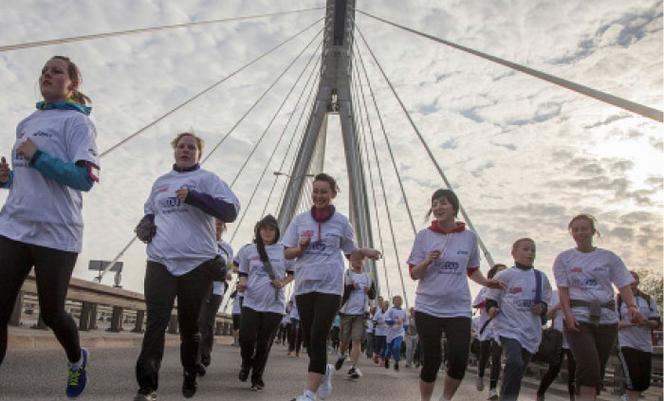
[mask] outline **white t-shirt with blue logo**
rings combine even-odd
[[[194,171],[182,172],[172,171],[159,177],[153,185],[150,195],[144,206],[145,214],[155,214],[156,233],[147,247],[148,260],[165,265],[169,272],[175,276],[180,276],[188,273],[204,262],[215,258],[218,253],[218,247],[215,235],[215,221],[214,217],[191,205],[179,200],[176,196],[176,191],[183,187],[202,193],[235,205],[236,211],[240,208],[238,199],[225,182],[212,172],[200,168]]]
[[[652,329],[640,326],[630,326],[619,330],[618,340],[620,347],[627,347],[650,353],[653,353],[652,334]],[[655,299],[651,297],[650,304],[643,296],[636,296],[635,299],[638,310],[645,319],[656,319],[660,317],[658,307]],[[622,301],[620,314],[623,321],[629,321],[630,317],[626,303]]]
[[[299,295],[314,292],[343,295],[344,255],[350,255],[356,248],[352,227],[347,218],[338,212],[334,213],[330,219],[320,224],[314,220],[309,210],[294,217],[287,229],[282,240],[283,244],[288,248],[298,246],[300,238],[306,236],[311,237],[311,242],[300,257],[296,259],[294,264],[295,276],[295,295]]]
[[[387,336],[388,332],[388,327],[385,321],[385,315],[387,310],[384,312],[378,307],[374,315],[373,320],[375,323],[375,331],[374,329],[375,336]]]
[[[612,284],[619,288],[630,285],[634,280],[621,259],[611,251],[599,248],[591,252],[581,252],[573,248],[562,252],[557,257],[553,266],[553,272],[558,288],[565,287],[569,288],[570,299],[605,304],[614,300],[614,290]],[[616,311],[605,308],[601,308],[600,324],[614,324],[618,322],[618,315]],[[570,309],[577,321],[591,323],[589,307],[574,307]]]
[[[384,319],[387,325],[387,340],[386,338],[388,344],[394,339],[398,337],[404,337],[405,333],[404,326],[408,326],[409,322],[407,313],[402,309],[394,307],[390,307],[384,315]],[[391,325],[388,323],[392,323]]]
[[[348,270],[344,276],[344,285],[356,284],[358,287],[353,289],[339,312],[348,315],[364,315],[368,299],[365,289],[369,289],[371,286],[371,280],[367,274],[363,272],[358,273]]]
[[[79,191],[46,178],[37,170],[29,166],[29,160],[16,154],[16,147],[29,139],[42,151],[67,163],[75,163],[79,161],[87,161],[98,167],[99,165],[96,142],[96,129],[90,118],[81,112],[71,110],[51,109],[36,111],[19,123],[16,129],[16,141],[12,150],[13,183],[5,203],[0,212],[0,235],[21,242],[71,252],[80,252],[82,247],[83,220],[81,212],[82,206],[82,195]]]
[[[479,254],[476,234],[469,230],[445,234],[436,232],[428,228],[418,231],[407,263],[412,266],[416,266],[425,260],[433,250],[443,251],[440,257],[429,265],[423,277],[418,280],[415,302],[415,310],[439,318],[462,317],[471,317],[471,298],[467,275],[468,270],[479,268]]]
[[[218,243],[219,255],[223,261],[224,265],[227,266],[231,263],[233,259],[233,251],[231,245],[222,239]],[[224,291],[224,282],[220,281],[213,281],[213,295],[223,295]]]
[[[247,286],[244,292],[244,296],[243,307],[249,308],[259,312],[285,313],[285,288],[276,289],[272,284],[269,276],[265,269],[264,264],[261,260],[255,243],[244,248],[240,257],[240,263],[239,272],[248,275],[247,280]],[[276,279],[281,279],[285,278],[287,273],[292,271],[290,265],[284,258],[284,246],[280,243],[265,246],[266,252],[271,264]]]
[[[495,275],[494,279],[505,283],[506,289],[488,289],[486,298],[496,301],[500,310],[492,322],[496,340],[500,343],[500,337],[510,338],[518,341],[522,347],[532,354],[537,352],[541,339],[541,329],[542,323],[541,316],[534,314],[531,309],[534,304],[537,282],[535,273],[533,269],[524,270],[516,267],[512,267]],[[546,276],[543,272],[540,276],[542,281],[541,288],[541,301],[549,305],[551,298],[552,288]]]

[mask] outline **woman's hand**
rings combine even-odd
[[[427,260],[428,263],[430,263],[435,260],[439,259],[440,255],[441,257],[442,252],[438,250],[435,250],[430,252],[426,260]]]
[[[306,236],[304,235],[300,237],[299,242],[299,246],[302,250],[306,249],[309,245],[311,241],[311,236]]]
[[[633,324],[640,325],[638,326],[643,326],[647,324],[647,320],[643,317],[635,306],[631,306],[629,307],[628,308],[628,312],[630,316],[630,322]]]
[[[381,258],[381,252],[375,249],[372,249],[368,248],[370,249],[365,249],[365,251],[363,253],[364,256],[368,258],[373,260],[377,260]]]
[[[184,202],[186,199],[188,195],[189,191],[189,189],[185,187],[182,187],[176,191],[176,197],[182,202]]]
[[[566,314],[564,318],[565,325],[569,331],[579,331],[579,325],[574,316],[570,313],[571,314]]]
[[[38,149],[36,145],[28,138],[23,142],[19,145],[17,146],[16,151],[17,154],[23,156],[25,159],[30,160],[36,152]]]
[[[278,279],[275,279],[271,281],[272,286],[278,289],[280,289],[284,286],[282,281]]]
[[[501,281],[494,279],[487,279],[484,285],[488,288],[495,289],[504,289],[506,288],[505,284]]]
[[[3,184],[7,183],[9,180],[10,169],[5,157],[4,156],[0,158],[0,183]]]

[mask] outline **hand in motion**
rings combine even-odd
[[[366,257],[373,260],[377,260],[381,258],[382,256],[381,252],[375,249],[368,249],[365,254]]]
[[[485,285],[487,287],[493,289],[504,289],[507,287],[506,286],[503,282],[493,279],[487,279]]]
[[[185,187],[182,187],[176,191],[176,197],[182,202],[184,202],[186,199],[188,195],[189,191],[189,189]]]
[[[137,236],[142,242],[146,243],[150,243],[152,239],[156,234],[157,228],[152,219],[146,216],[139,222],[134,231]]]
[[[636,308],[630,307],[628,310],[630,317],[630,321],[633,325],[634,324],[641,326],[644,326],[648,324],[647,320],[640,313]]]
[[[579,325],[574,316],[570,314],[566,315],[564,319],[565,325],[566,326],[568,330],[575,331],[579,331]]]
[[[17,154],[23,156],[25,159],[30,160],[38,149],[36,145],[28,138],[18,146],[17,145],[16,152]]]
[[[311,241],[311,236],[302,235],[299,240],[299,244],[300,248],[304,249],[308,247]]]
[[[271,283],[273,287],[279,289],[284,287],[282,286],[284,286],[282,281],[278,279],[275,279],[271,281]]]
[[[545,309],[544,304],[540,303],[539,303],[532,305],[531,311],[535,314],[539,316],[540,316],[544,313]]]
[[[427,258],[429,263],[430,263],[435,260],[439,259],[440,255],[441,257],[442,252],[438,250],[434,250],[429,253],[428,258]]]
[[[0,183],[4,184],[8,182],[9,181],[9,177],[10,169],[8,164],[4,156],[0,158]]]

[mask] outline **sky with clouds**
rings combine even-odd
[[[597,217],[602,235],[596,245],[616,251],[630,268],[661,271],[663,255],[662,217],[663,205],[662,156],[664,144],[661,124],[358,15],[357,23],[412,115],[496,261],[509,263],[511,242],[524,235],[535,238],[539,250],[536,264],[552,278],[551,265],[557,253],[574,245],[566,230],[567,221],[576,213],[589,212]],[[662,85],[663,66],[662,9],[661,1],[436,1],[358,0],[357,7],[403,25],[658,109],[664,109]],[[37,77],[44,62],[53,55],[67,55],[80,65],[84,79],[82,90],[93,99],[93,114],[98,130],[98,148],[103,151],[324,15],[322,9],[296,14],[147,33],[0,53],[0,82],[5,96],[0,97],[0,154],[9,155],[17,123],[30,113],[39,96]],[[130,239],[153,180],[170,169],[173,155],[168,142],[177,132],[193,129],[205,139],[209,151],[323,27],[321,21],[299,37],[164,120],[102,159],[102,182],[84,197],[85,245],[74,274],[89,279],[88,259],[112,259]],[[31,0],[12,3],[0,13],[0,45],[112,31],[320,6],[323,1],[136,1],[92,2],[68,0],[53,2]],[[282,164],[289,166],[293,151],[285,153],[302,108],[293,108],[309,71],[296,80],[311,56],[316,60],[317,37],[274,87],[204,165],[230,184],[265,130],[265,135],[233,187],[245,207],[268,159],[274,155],[242,225],[231,225],[227,238],[236,230],[234,248],[250,240],[251,230],[265,204],[274,179],[278,180],[267,210],[274,213],[285,178],[272,175]],[[430,194],[443,184],[363,45],[356,41],[369,72],[417,228],[425,227]],[[382,134],[375,134],[402,266],[414,237]],[[348,188],[338,124],[331,115],[324,169],[339,178],[342,189],[336,204],[347,212]],[[141,291],[146,247],[138,242],[125,253],[124,288]],[[397,264],[389,235],[386,212],[379,197],[379,215],[392,293],[400,291]],[[269,130],[264,129],[284,100],[284,105]],[[406,277],[406,287],[412,301],[415,284]],[[379,127],[373,107],[368,107],[374,129]],[[292,112],[294,116],[280,143],[279,138]],[[287,91],[297,82],[292,95],[286,98]]]

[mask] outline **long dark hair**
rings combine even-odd
[[[261,262],[267,262],[269,258],[266,251],[264,242],[260,235],[260,229],[264,227],[274,227],[276,231],[276,235],[274,243],[278,243],[280,236],[280,232],[277,221],[275,217],[271,215],[267,215],[260,220],[260,221],[256,223],[254,231],[255,237],[254,239]]]

